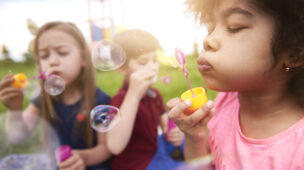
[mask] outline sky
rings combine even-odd
[[[28,30],[26,21],[28,17],[40,26],[49,21],[60,20],[74,22],[84,35],[89,43],[91,42],[90,37],[90,30],[88,22],[89,16],[96,19],[106,14],[110,14],[116,27],[122,26],[131,29],[142,29],[151,33],[157,37],[164,50],[167,55],[173,55],[176,47],[181,48],[186,54],[193,53],[193,45],[196,41],[201,49],[203,39],[206,35],[206,29],[198,25],[190,14],[185,12],[186,7],[183,0],[109,0],[110,3],[103,6],[96,0],[0,0],[0,45],[5,45],[8,49],[13,59],[18,61],[22,60],[22,54],[27,50],[29,41],[34,38]]]

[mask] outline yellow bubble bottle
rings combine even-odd
[[[19,73],[14,75],[14,79],[15,79],[13,83],[13,86],[17,88],[26,88],[28,85],[28,81],[27,76],[23,73]]]
[[[181,99],[182,101],[189,100],[192,102],[192,105],[187,109],[185,113],[186,115],[190,115],[198,109],[202,107],[208,100],[206,93],[206,92],[205,88],[201,87],[197,87],[192,89],[195,96],[194,97],[190,89],[186,91],[181,95]]]

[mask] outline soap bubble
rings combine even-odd
[[[92,57],[93,65],[98,69],[102,71],[109,71],[114,70],[118,68],[124,64],[126,59],[126,55],[123,49],[116,43],[111,41],[105,40],[101,40],[103,41],[98,42],[94,49],[93,48]]]
[[[34,80],[30,80],[27,87],[24,90],[24,95],[25,97],[30,99],[33,98],[38,97],[36,96],[40,95],[40,89],[42,88],[40,88],[38,80],[32,79]]]
[[[107,105],[99,105],[94,108],[93,109],[90,114],[92,124],[91,125],[93,129],[99,132],[106,132],[110,130],[118,124],[120,120],[120,113],[119,109],[113,106]]]
[[[56,134],[54,129],[43,119],[38,116],[32,116],[31,119],[38,119],[37,126],[35,126],[32,132],[27,136],[22,132],[12,135],[13,131],[9,131],[9,135],[5,129],[5,122],[7,115],[6,113],[0,113],[0,169],[3,170],[12,170],[10,169],[19,170],[28,170],[37,169],[52,170],[56,169],[56,162],[54,154],[54,150],[60,145],[58,136]],[[20,126],[21,125],[15,122],[14,127]]]
[[[44,89],[49,95],[54,96],[61,94],[64,91],[65,87],[65,83],[64,79],[59,76],[55,75],[50,75],[45,81],[44,85]]]

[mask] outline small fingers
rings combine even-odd
[[[4,88],[5,87],[10,86],[15,80],[12,74],[9,74],[5,76],[2,80],[0,84],[0,89]]]
[[[169,109],[171,109],[175,106],[181,102],[181,99],[176,97],[177,98],[170,99],[166,104]]]
[[[179,119],[176,119],[180,116],[179,115],[183,114],[186,109],[191,106],[192,102],[189,100],[184,100],[186,101],[182,102],[179,103],[169,111],[168,115],[169,119],[176,121]]]
[[[208,101],[205,105],[196,111],[192,114],[186,117],[185,120],[187,122],[190,124],[195,124],[200,121],[207,117],[211,112],[211,110],[212,110],[214,106],[212,105],[214,105],[212,101]]]
[[[59,165],[58,165],[60,168],[61,169],[67,170],[70,169],[71,166],[76,163],[77,159],[78,159],[78,155],[72,154],[68,159],[63,162],[59,163]]]

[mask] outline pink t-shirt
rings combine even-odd
[[[215,101],[215,105],[216,113],[207,125],[210,132],[209,143],[212,153],[214,163],[217,169],[222,170],[304,170],[304,118],[303,118],[292,126],[281,133],[265,139],[254,139],[244,136],[240,128],[239,119],[239,108],[240,106],[236,92],[232,92],[228,93],[219,93]]]

